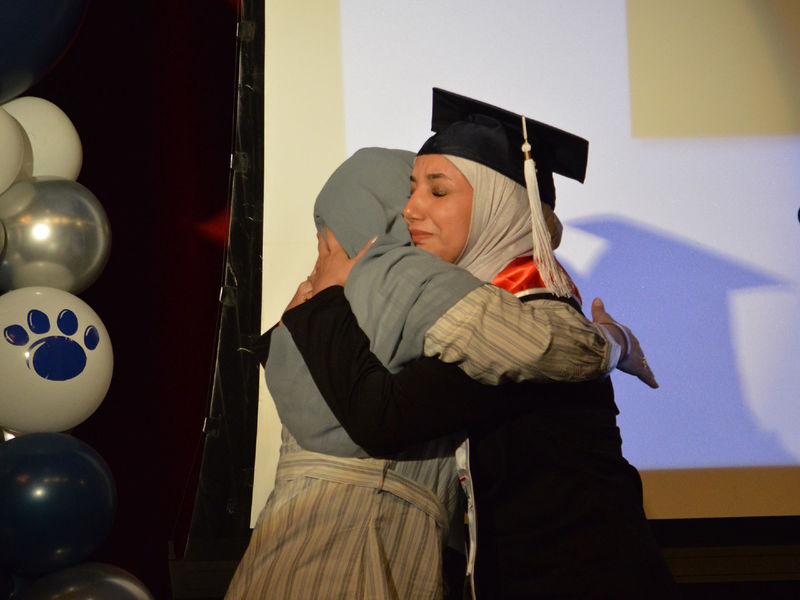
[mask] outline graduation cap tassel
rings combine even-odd
[[[572,295],[572,284],[565,272],[559,266],[552,251],[551,241],[542,210],[535,165],[531,155],[531,146],[527,137],[526,118],[522,116],[522,127],[524,142],[521,148],[525,156],[524,165],[524,173],[528,197],[530,206],[533,242],[533,258],[537,265],[541,276],[546,286],[557,296],[568,297]]]

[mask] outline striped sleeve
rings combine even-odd
[[[581,313],[564,302],[548,299],[539,299],[523,302],[508,292],[490,284],[486,284],[472,291],[452,307],[425,333],[424,355],[437,357],[444,362],[457,363],[471,377],[485,383],[494,384],[510,381],[583,381],[595,379],[608,373],[614,366],[612,346],[600,328],[586,319]]]

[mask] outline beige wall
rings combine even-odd
[[[783,467],[754,467],[657,470],[645,471],[641,473],[644,489],[644,508],[650,519],[737,517],[800,515],[800,467],[787,466]]]
[[[289,0],[266,0],[265,115],[264,213],[262,331],[276,323],[303,276],[310,272],[316,257],[315,231],[312,214],[314,199],[329,175],[345,158],[344,118],[338,0],[315,0],[311,11],[308,3]],[[253,505],[253,522],[273,487],[280,437],[280,425],[275,407],[262,378],[259,411]]]
[[[770,135],[800,133],[800,1],[790,0],[628,0],[627,5],[632,128],[635,137]]]

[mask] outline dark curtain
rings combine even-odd
[[[69,116],[80,135],[85,153],[79,181],[96,195],[108,213],[113,237],[109,264],[96,282],[80,296],[98,313],[108,329],[114,349],[115,365],[110,391],[97,412],[72,432],[91,445],[108,463],[118,486],[119,508],[111,535],[90,559],[120,566],[140,578],[157,598],[169,598],[168,547],[172,541],[179,558],[187,537],[202,449],[202,428],[209,402],[226,235],[235,75],[237,0],[138,0],[134,2],[93,0],[72,47],[44,79],[24,94],[51,100]]]

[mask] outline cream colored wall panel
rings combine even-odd
[[[627,0],[632,134],[639,137],[776,135],[800,132],[800,2],[792,0]]]
[[[316,244],[312,213],[315,198],[328,176],[345,159],[345,143],[339,7],[337,0],[315,0],[311,2],[293,2],[289,0],[268,0],[265,4],[265,115],[264,214],[262,330],[269,328],[277,321],[300,281],[310,272],[316,257]],[[280,424],[273,401],[262,381],[259,407],[253,502],[251,521],[252,525],[273,488],[279,446]]]

